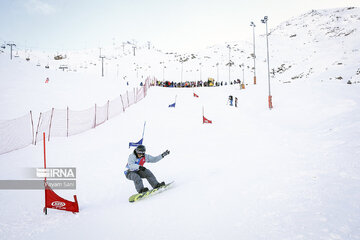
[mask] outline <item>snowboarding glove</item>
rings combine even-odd
[[[171,151],[167,150],[166,151],[161,154],[161,155],[163,158],[169,154],[171,153],[169,152]]]
[[[145,171],[147,169],[145,167],[141,166],[139,166],[139,171]]]

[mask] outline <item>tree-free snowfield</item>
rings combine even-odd
[[[359,161],[359,138],[360,116],[358,86],[326,84],[298,84],[290,85],[275,85],[274,109],[270,111],[266,106],[266,99],[260,85],[239,91],[231,87],[194,89],[201,98],[193,98],[191,89],[177,89],[151,88],[147,98],[131,107],[126,113],[95,129],[74,137],[54,139],[48,143],[48,166],[72,166],[77,168],[77,191],[57,191],[71,200],[72,194],[78,194],[80,213],[75,215],[50,209],[46,217],[42,212],[44,191],[29,190],[25,191],[1,191],[1,235],[8,239],[59,239],[80,237],[89,239],[142,238],[156,239],[359,239]],[[154,172],[159,180],[170,181],[175,180],[174,186],[165,192],[134,204],[128,203],[128,197],[135,192],[133,184],[124,177],[123,172],[129,152],[128,143],[140,136],[144,120],[147,124],[144,141],[149,153],[156,155],[167,149],[172,153],[156,164],[145,165]],[[42,145],[30,147],[1,156],[2,179],[15,177],[18,168],[42,166]],[[233,91],[239,98],[239,108],[227,106],[226,101],[229,91]],[[205,109],[205,116],[212,120],[214,124],[202,125],[202,105]],[[176,108],[167,108],[176,94],[177,100]]]

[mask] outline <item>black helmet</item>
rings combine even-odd
[[[145,154],[146,150],[145,146],[143,145],[138,145],[135,150],[136,154]]]

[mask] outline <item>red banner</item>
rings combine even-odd
[[[46,181],[46,176],[44,180],[45,194],[45,202],[44,213],[47,214],[47,208],[51,208],[60,210],[69,211],[74,213],[79,212],[79,209],[76,195],[74,195],[74,202],[72,202],[62,198],[55,193],[48,185]],[[44,153],[44,169],[46,169],[46,159],[45,132],[43,132]]]
[[[69,211],[75,213],[75,212],[79,212],[79,209],[76,195],[74,195],[74,202],[64,199],[59,196],[45,183],[45,199],[46,203],[45,208],[51,208],[60,210]]]
[[[197,94],[193,93],[194,97],[198,97],[197,98],[199,97]]]
[[[213,121],[209,120],[203,116],[203,123],[210,123],[211,125],[212,122]]]

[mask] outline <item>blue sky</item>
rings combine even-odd
[[[257,24],[256,33],[264,33],[264,27],[259,21],[265,15],[269,16],[269,28],[273,27],[293,16],[297,16],[310,10],[315,9],[355,6],[360,7],[360,0],[271,0],[254,0],[250,1],[238,0],[102,0],[0,0],[0,42],[7,41],[13,41],[20,47],[35,48],[47,50],[57,50],[79,49],[109,45],[114,41],[122,41],[135,39],[140,42],[150,41],[159,48],[166,50],[192,50],[227,41],[246,40],[251,40],[252,32],[249,24],[252,20]]]

